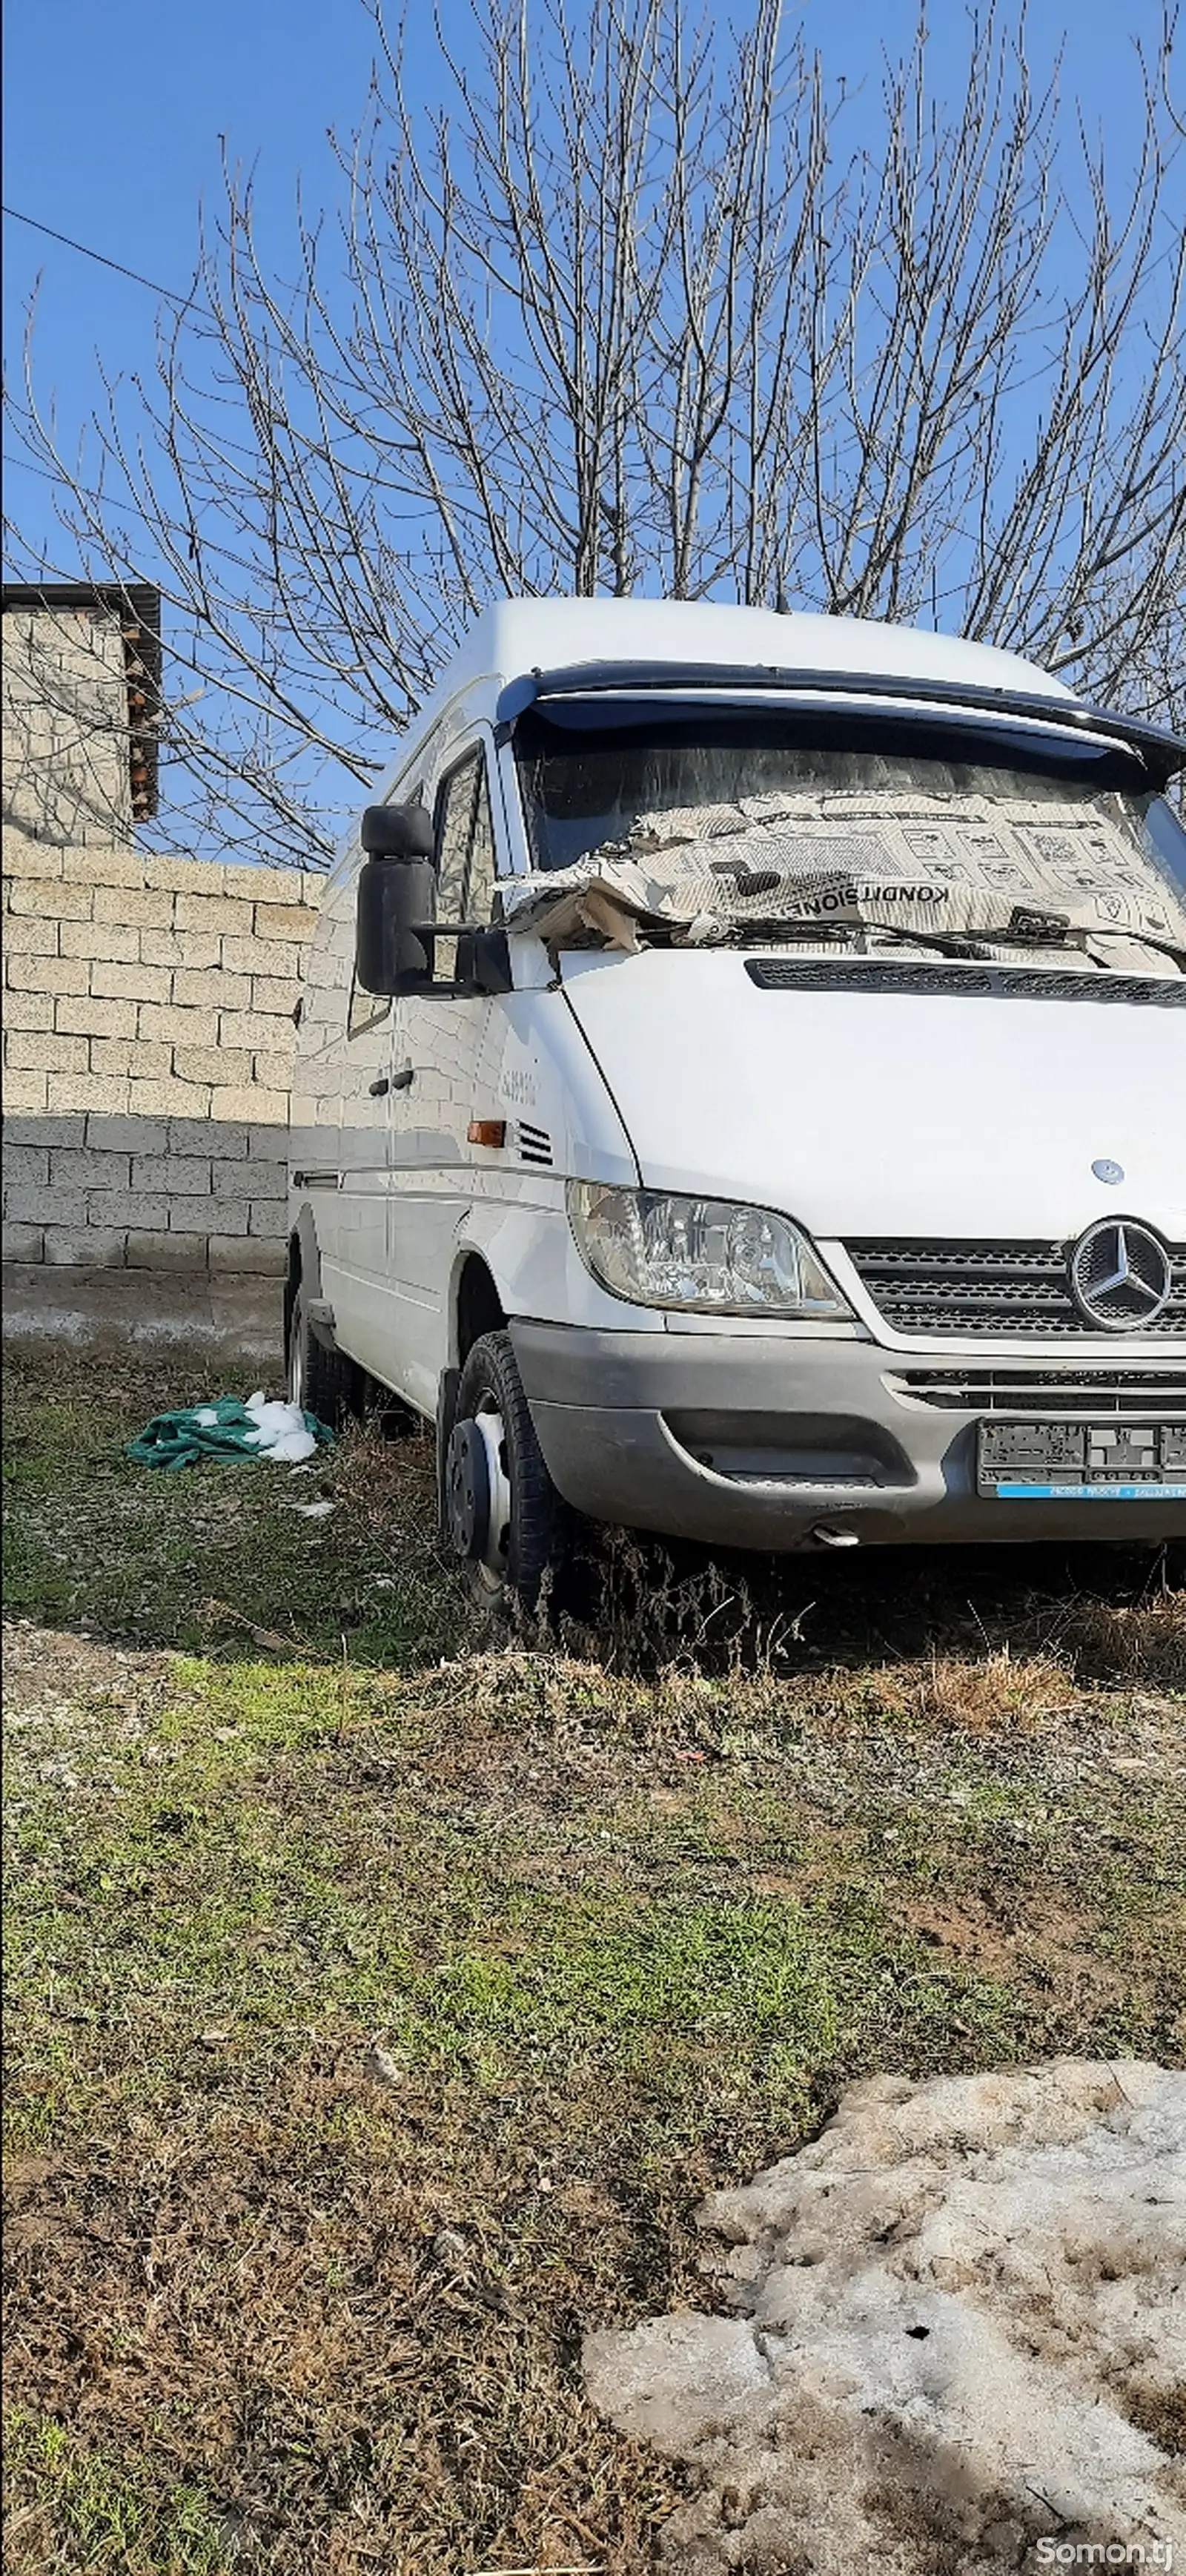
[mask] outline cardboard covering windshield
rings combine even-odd
[[[883,792],[835,798],[765,795],[727,805],[672,809],[640,816],[626,838],[595,850],[574,866],[527,876],[502,887],[507,928],[540,936],[551,949],[598,944],[634,950],[650,925],[691,944],[720,943],[748,920],[970,934],[1001,930],[1013,912],[1056,914],[1089,943],[1092,929],[1109,933],[1102,961],[1116,966],[1130,940],[1136,953],[1142,934],[1186,945],[1186,905],[1140,834],[1139,814],[1110,797],[1094,801],[1002,800],[981,796],[935,801]]]

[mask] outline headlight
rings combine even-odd
[[[716,1200],[573,1182],[568,1187],[569,1214],[578,1246],[589,1269],[612,1294],[635,1303],[694,1311],[807,1318],[849,1317],[852,1310],[824,1270],[806,1237],[787,1219],[772,1211]]]

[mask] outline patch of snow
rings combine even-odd
[[[1038,2541],[1145,2549],[1145,2565],[1186,2565],[1186,2475],[1168,2450],[1170,2409],[1186,2375],[1186,2076],[1141,2063],[1062,2060],[1043,2067],[924,2082],[882,2076],[849,2089],[822,2136],[741,2188],[714,2193],[698,2216],[714,2247],[704,2266],[733,2315],[679,2314],[586,2338],[584,2364],[591,2400],[618,2429],[691,2466],[698,2490],[666,2526],[665,2557],[684,2576],[855,2576],[970,2576],[986,2567],[1038,2568]]]

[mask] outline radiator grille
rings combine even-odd
[[[1141,1414],[1162,1419],[1168,1414],[1186,1414],[1186,1370],[1154,1370],[1068,1374],[1066,1370],[1014,1369],[1001,1368],[960,1371],[902,1370],[887,1381],[893,1391],[931,1407],[982,1413],[1089,1413],[1097,1419]]]
[[[1071,1293],[1067,1262],[1063,1248],[1039,1243],[897,1242],[849,1241],[847,1253],[876,1309],[891,1328],[906,1335],[1103,1337],[1082,1317]],[[1169,1306],[1142,1331],[1157,1337],[1186,1337],[1186,1247],[1172,1247],[1173,1289]]]

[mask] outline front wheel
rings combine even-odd
[[[556,1584],[568,1559],[574,1534],[573,1518],[553,1484],[541,1454],[508,1333],[501,1331],[482,1336],[470,1349],[459,1378],[451,1427],[442,1429],[441,1501],[446,1535],[462,1563],[471,1595],[480,1607],[493,1611],[516,1597],[526,1611],[535,1611],[549,1580]]]

